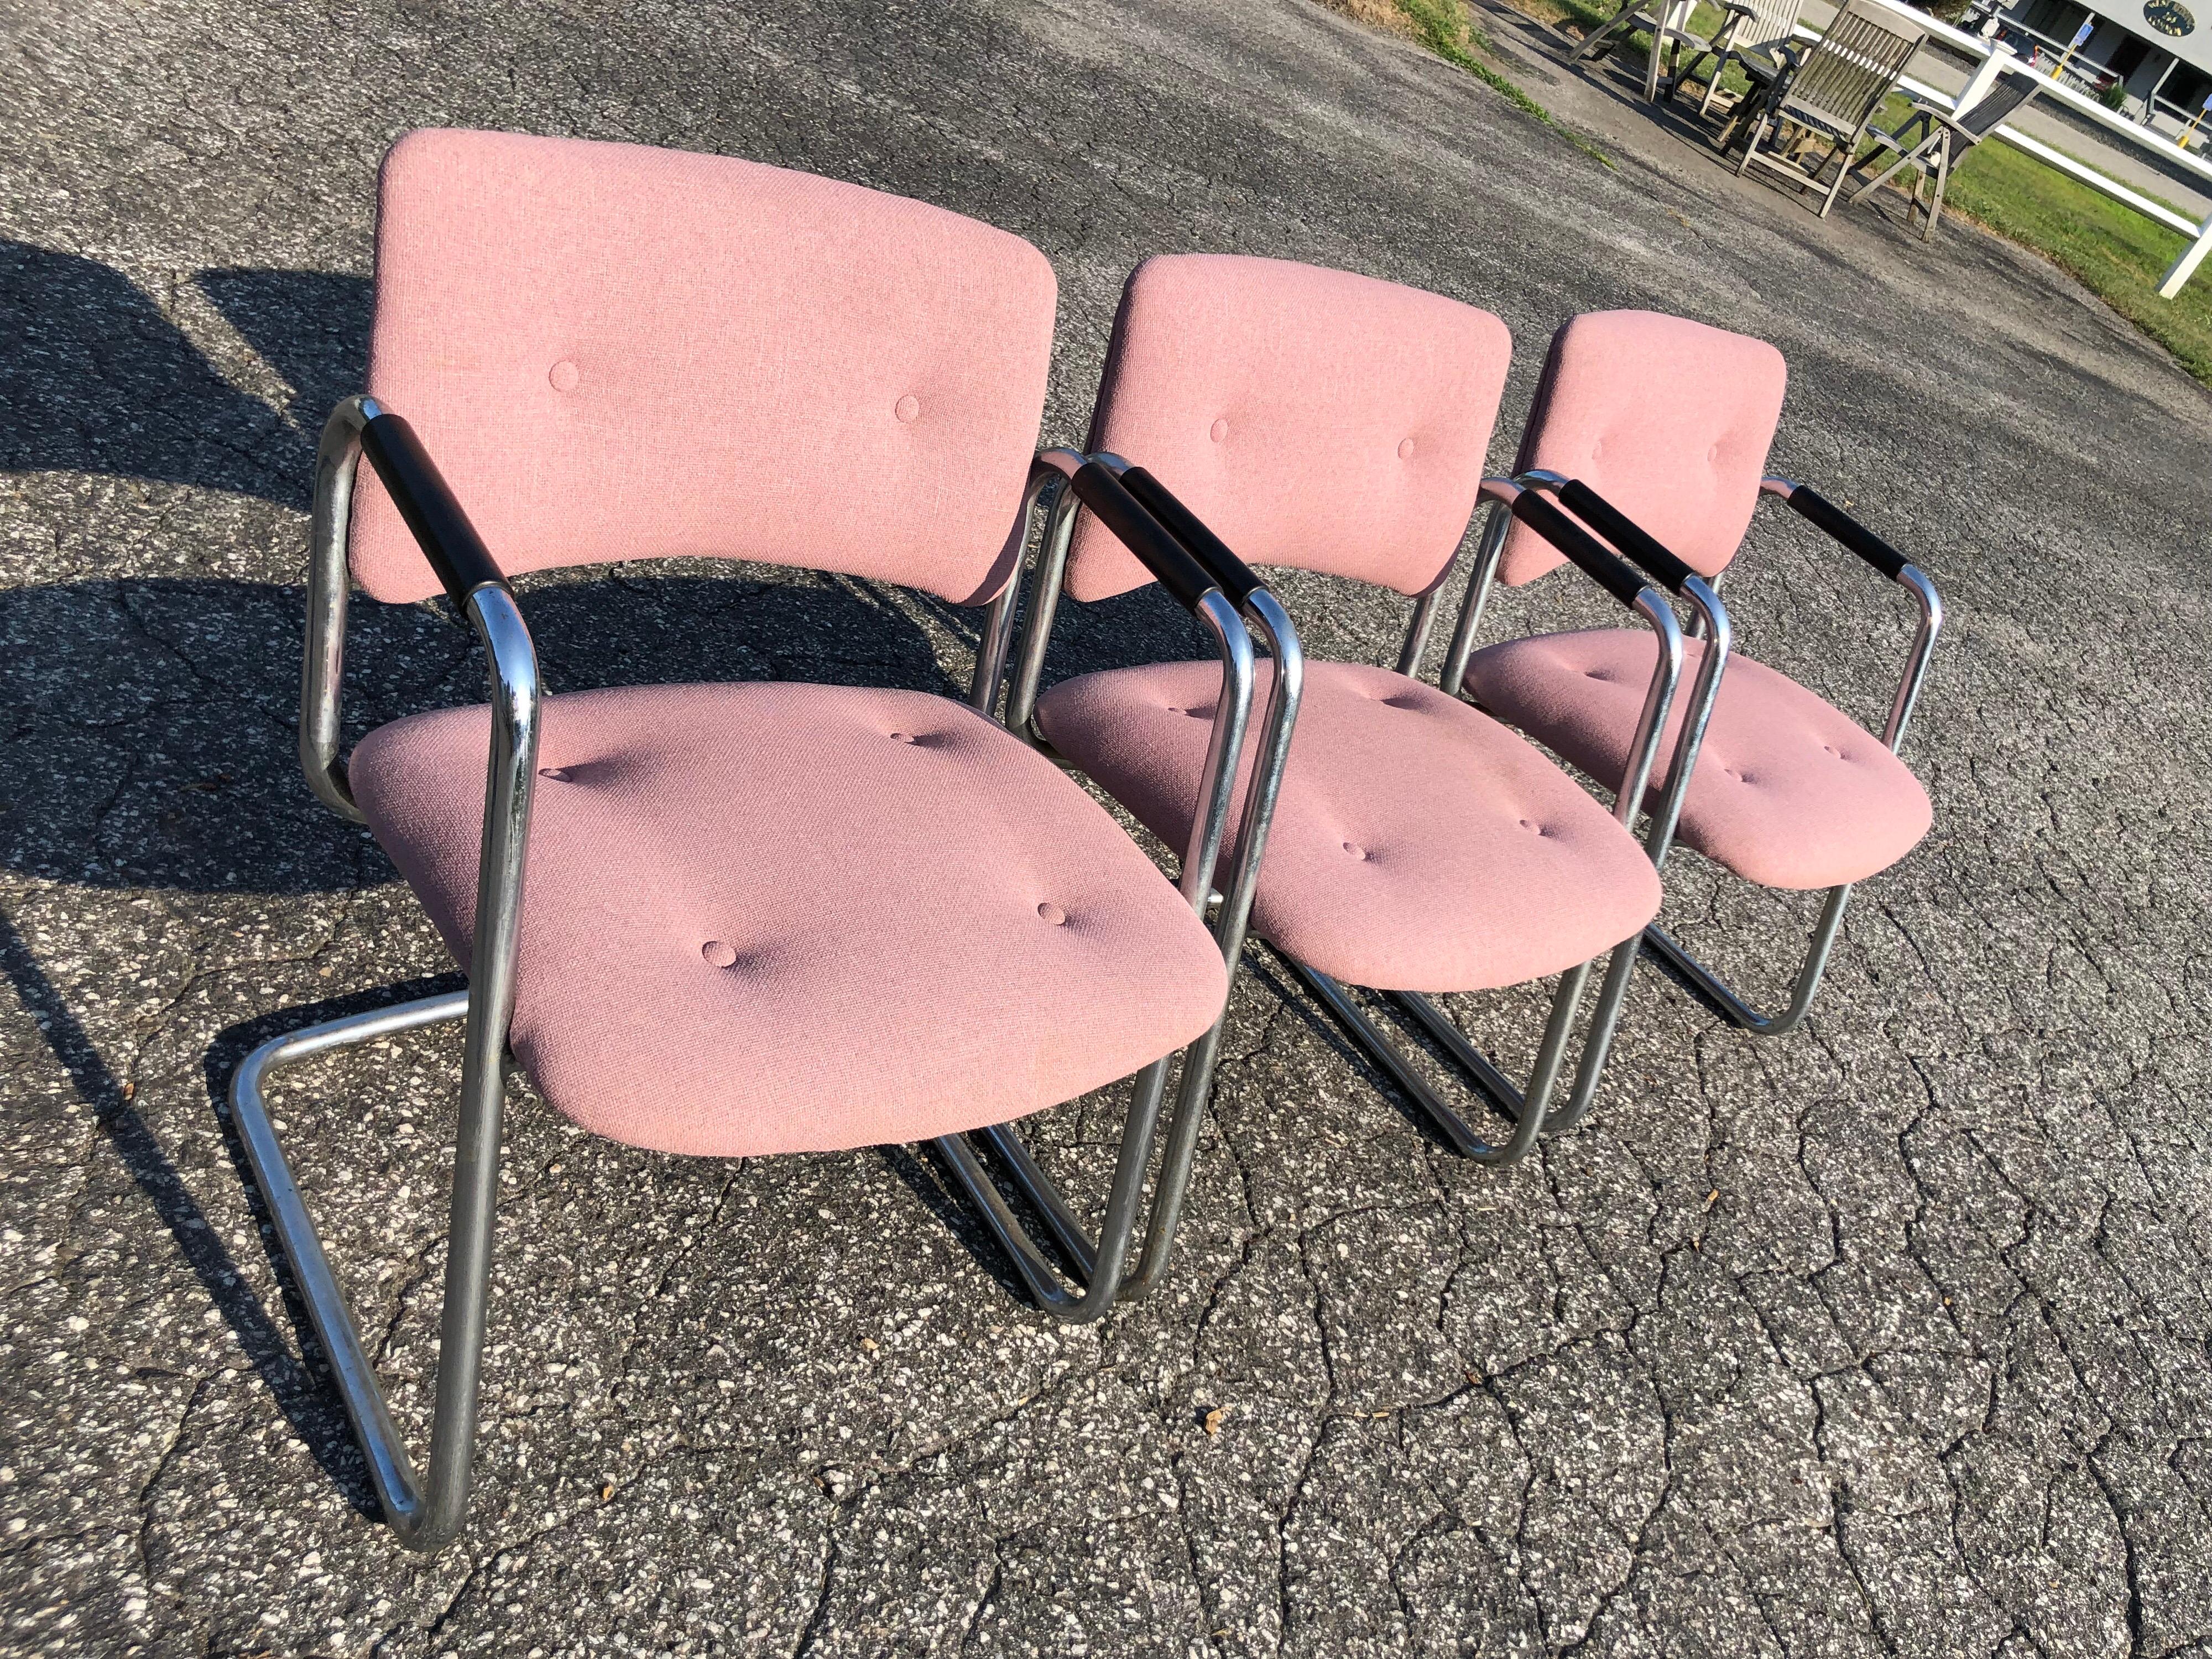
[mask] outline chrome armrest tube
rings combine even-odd
[[[1000,692],[1006,673],[1022,588],[1028,532],[1039,506],[1048,500],[1054,507],[1065,491],[1066,475],[1042,461],[1033,459],[1017,522],[1022,540],[1004,586],[990,602],[979,636],[969,692],[969,705],[987,715],[995,716]],[[1018,731],[1027,722],[1016,723],[1010,716],[1007,723]],[[1060,555],[1064,567],[1065,546]],[[1057,583],[1053,598],[1057,602]]]
[[[1682,631],[1666,595],[1550,500],[1547,492],[1571,483],[1554,474],[1532,471],[1513,480],[1486,480],[1483,494],[1505,504],[1513,517],[1526,524],[1620,602],[1642,617],[1659,637],[1659,650],[1614,804],[1614,817],[1625,825],[1632,825],[1644,799],[1677,687],[1685,652]]]
[[[1063,481],[1048,520],[1031,617],[1023,641],[1006,715],[1009,726],[1027,736],[1052,623],[1056,612],[1076,512],[1085,506],[1212,635],[1223,665],[1222,686],[1201,775],[1201,793],[1182,854],[1180,890],[1202,915],[1213,890],[1213,876],[1225,835],[1249,717],[1255,670],[1252,641],[1237,605],[1222,592],[1222,585],[1123,483],[1116,471],[1077,451],[1054,448],[1040,453],[1036,464],[1057,473]]]
[[[309,787],[317,798],[341,817],[357,823],[364,820],[353,799],[345,763],[341,755],[341,696],[345,633],[349,593],[348,543],[354,484],[361,455],[361,434],[368,419],[382,411],[370,398],[356,396],[338,403],[322,428],[317,455],[307,581],[307,612],[298,737],[299,757]]]
[[[1732,623],[1713,582],[1706,580],[1587,483],[1553,474],[1530,472],[1523,480],[1556,492],[1563,506],[1674,595],[1691,605],[1693,631],[1706,641],[1686,717],[1669,764],[1666,795],[1651,814],[1645,843],[1656,866],[1663,867],[1733,645]]]
[[[1237,838],[1237,857],[1216,923],[1216,935],[1226,958],[1234,963],[1241,950],[1303,693],[1303,651],[1291,618],[1271,592],[1203,521],[1148,471],[1111,454],[1094,458],[1122,481],[1133,497],[1192,554],[1236,604],[1241,617],[1267,642],[1274,666],[1261,747]]]
[[[473,942],[468,971],[462,1077],[429,1455],[421,1476],[406,1454],[336,1291],[314,1313],[319,1329],[340,1322],[346,1334],[335,1351],[345,1378],[346,1403],[369,1457],[373,1480],[391,1524],[410,1548],[433,1552],[460,1532],[468,1501],[495,1226],[508,1030],[514,999],[531,807],[540,729],[542,685],[533,644],[514,596],[411,428],[363,396],[341,402],[326,423],[319,443],[312,531],[300,752],[311,788],[343,817],[362,822],[340,756],[340,692],[348,595],[347,539],[354,483],[365,453],[487,658],[489,726]],[[442,1001],[410,1006],[450,1018]],[[271,1144],[256,1164],[282,1164]]]
[[[1917,705],[1944,616],[1941,596],[1927,573],[1812,488],[1786,478],[1768,477],[1761,481],[1761,493],[1781,498],[1835,541],[1859,556],[1875,570],[1911,592],[1920,615],[1917,628],[1883,732],[1882,742],[1894,752],[1899,749]]]

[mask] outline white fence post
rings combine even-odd
[[[2212,248],[2212,218],[2208,218],[2191,243],[2185,250],[2166,273],[2158,291],[2161,298],[2172,299],[2177,295]]]

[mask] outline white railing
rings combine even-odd
[[[1990,135],[2189,239],[2187,246],[2165,274],[2158,292],[2169,300],[2179,293],[2212,249],[2212,215],[2200,222],[2145,196],[2088,165],[2067,155],[2005,124],[1998,125]],[[1954,97],[1905,76],[1899,82],[1905,90],[1940,107],[1955,111],[1969,106],[1990,88],[2000,71],[2009,65],[2031,75],[2038,72],[2002,45],[1965,33],[1898,0],[1877,0],[1936,40],[1978,61],[1965,88]],[[2212,187],[2212,164],[2046,74],[2039,99],[2057,100],[2132,144],[2200,176]],[[1804,39],[1818,40],[1820,32],[1801,26],[1796,33]]]

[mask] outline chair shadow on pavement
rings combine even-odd
[[[330,814],[307,793],[295,755],[305,594],[297,584],[219,578],[116,575],[0,589],[0,867],[48,884],[94,890],[305,896],[389,882],[395,873],[365,831]],[[98,262],[0,240],[0,325],[15,345],[0,356],[0,471],[106,475],[245,495],[305,512],[321,411],[362,384],[370,296],[364,279],[332,273],[242,270],[200,272],[196,287],[294,392],[289,411],[238,390],[125,275]],[[550,691],[635,684],[781,679],[899,687],[965,696],[919,620],[872,584],[811,573],[682,561],[518,581]],[[0,912],[0,963],[59,1066],[304,1444],[356,1510],[373,1516],[378,1507],[333,1385],[311,1368],[321,1357],[227,1110],[230,1075],[246,1052],[283,1031],[459,986],[456,974],[270,1012],[219,1032],[204,1058],[204,1086],[299,1342],[297,1359],[148,1122],[13,921]],[[349,615],[345,698],[347,741],[401,714],[483,699],[483,670],[472,637],[435,604],[387,606],[356,595]],[[1158,593],[1143,592],[1095,606],[1070,605],[1054,641],[1058,674],[1190,652],[1195,630]],[[1010,1296],[1018,1288],[977,1220],[913,1148],[884,1148],[887,1165]],[[923,599],[925,617],[972,646],[981,613]],[[305,565],[305,525],[276,554],[288,572]]]

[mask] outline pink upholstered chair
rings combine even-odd
[[[1762,476],[1784,398],[1786,366],[1771,344],[1678,318],[1620,311],[1575,317],[1554,337],[1519,454],[1519,477],[1559,483],[1561,501],[1625,553],[1643,532],[1716,586],[1740,549],[1761,494],[1775,495],[1916,598],[1920,623],[1881,738],[1788,677],[1704,637],[1689,641],[1690,659],[1719,682],[1705,729],[1669,746],[1676,762],[1656,786],[1654,854],[1662,860],[1671,835],[1748,881],[1781,890],[1827,890],[1820,916],[1783,1012],[1763,1015],[1653,924],[1644,945],[1724,1017],[1754,1033],[1780,1035],[1801,1023],[1814,995],[1854,884],[1893,865],[1927,833],[1932,812],[1925,789],[1896,755],[1916,703],[1942,615],[1936,591],[1923,572],[1807,485]],[[1651,647],[1636,631],[1607,629],[1520,639],[1471,652],[1492,580],[1519,586],[1557,565],[1555,552],[1500,514],[1486,532],[1474,580],[1440,680],[1599,779],[1617,774],[1637,727],[1636,687],[1650,671]]]
[[[1496,1163],[1522,1157],[1542,1125],[1592,960],[1636,937],[1660,904],[1655,869],[1630,831],[1523,738],[1408,675],[1475,502],[1511,343],[1498,318],[1454,301],[1358,276],[1261,258],[1193,255],[1149,260],[1130,279],[1117,319],[1091,434],[1095,453],[1188,546],[1225,544],[1249,560],[1356,578],[1416,599],[1416,618],[1397,672],[1357,663],[1304,661],[1298,711],[1249,905],[1249,927],[1282,956],[1465,1155]],[[1140,586],[1147,574],[1088,521],[1047,548],[1007,713],[1174,845],[1188,835],[1199,802],[1212,682],[1204,664],[1164,663],[1085,674],[1037,695],[1045,639],[1062,586],[1079,601],[1098,601]],[[1558,975],[1559,982],[1526,1098],[1437,1012],[1455,1057],[1519,1122],[1509,1138],[1483,1138],[1396,1053],[1342,982],[1402,993],[1476,991]],[[1624,767],[1629,806],[1641,799],[1674,685],[1681,637],[1668,604],[1546,500],[1500,481],[1498,496],[1656,629],[1663,646],[1647,683],[1644,734]],[[1160,1184],[1175,1190],[1186,1175],[1201,1097],[1179,1093]],[[1139,1283],[1164,1259],[1176,1208],[1157,1204]],[[1271,697],[1287,674],[1261,665]]]
[[[722,1158],[933,1139],[968,1181],[979,1174],[964,1136],[1137,1073],[1119,1160],[1082,1291],[1031,1278],[1041,1301],[1061,1319],[1097,1318],[1121,1282],[1170,1060],[1218,1020],[1227,972],[1202,918],[1219,836],[1188,843],[1183,894],[1073,781],[991,718],[1011,638],[1015,572],[1035,502],[1077,469],[1031,459],[1046,387],[1056,286],[1044,257],[1016,237],[918,202],[738,161],[566,140],[428,131],[395,145],[381,173],[369,395],[341,403],[325,429],[318,466],[301,750],[310,785],[333,810],[372,829],[468,971],[469,988],[295,1031],[256,1051],[236,1073],[232,1111],[394,1528],[415,1548],[438,1548],[464,1521],[490,1259],[505,1072],[525,1070],[550,1105],[591,1130],[643,1148]],[[512,574],[678,554],[799,565],[914,586],[988,612],[969,705],[909,690],[778,684],[664,685],[544,695]],[[273,1130],[262,1086],[270,1072],[311,1055],[452,1019],[466,1023],[434,1426],[426,1479],[410,1462]],[[443,588],[489,654],[492,701],[381,726],[342,759],[339,705],[349,574],[380,600],[420,601]],[[1210,684],[1212,823],[1225,822],[1252,688],[1250,639],[1216,583],[1101,470],[1071,486],[1213,632],[1224,661]],[[991,1227],[1018,1239],[1023,1226],[985,1178]]]

